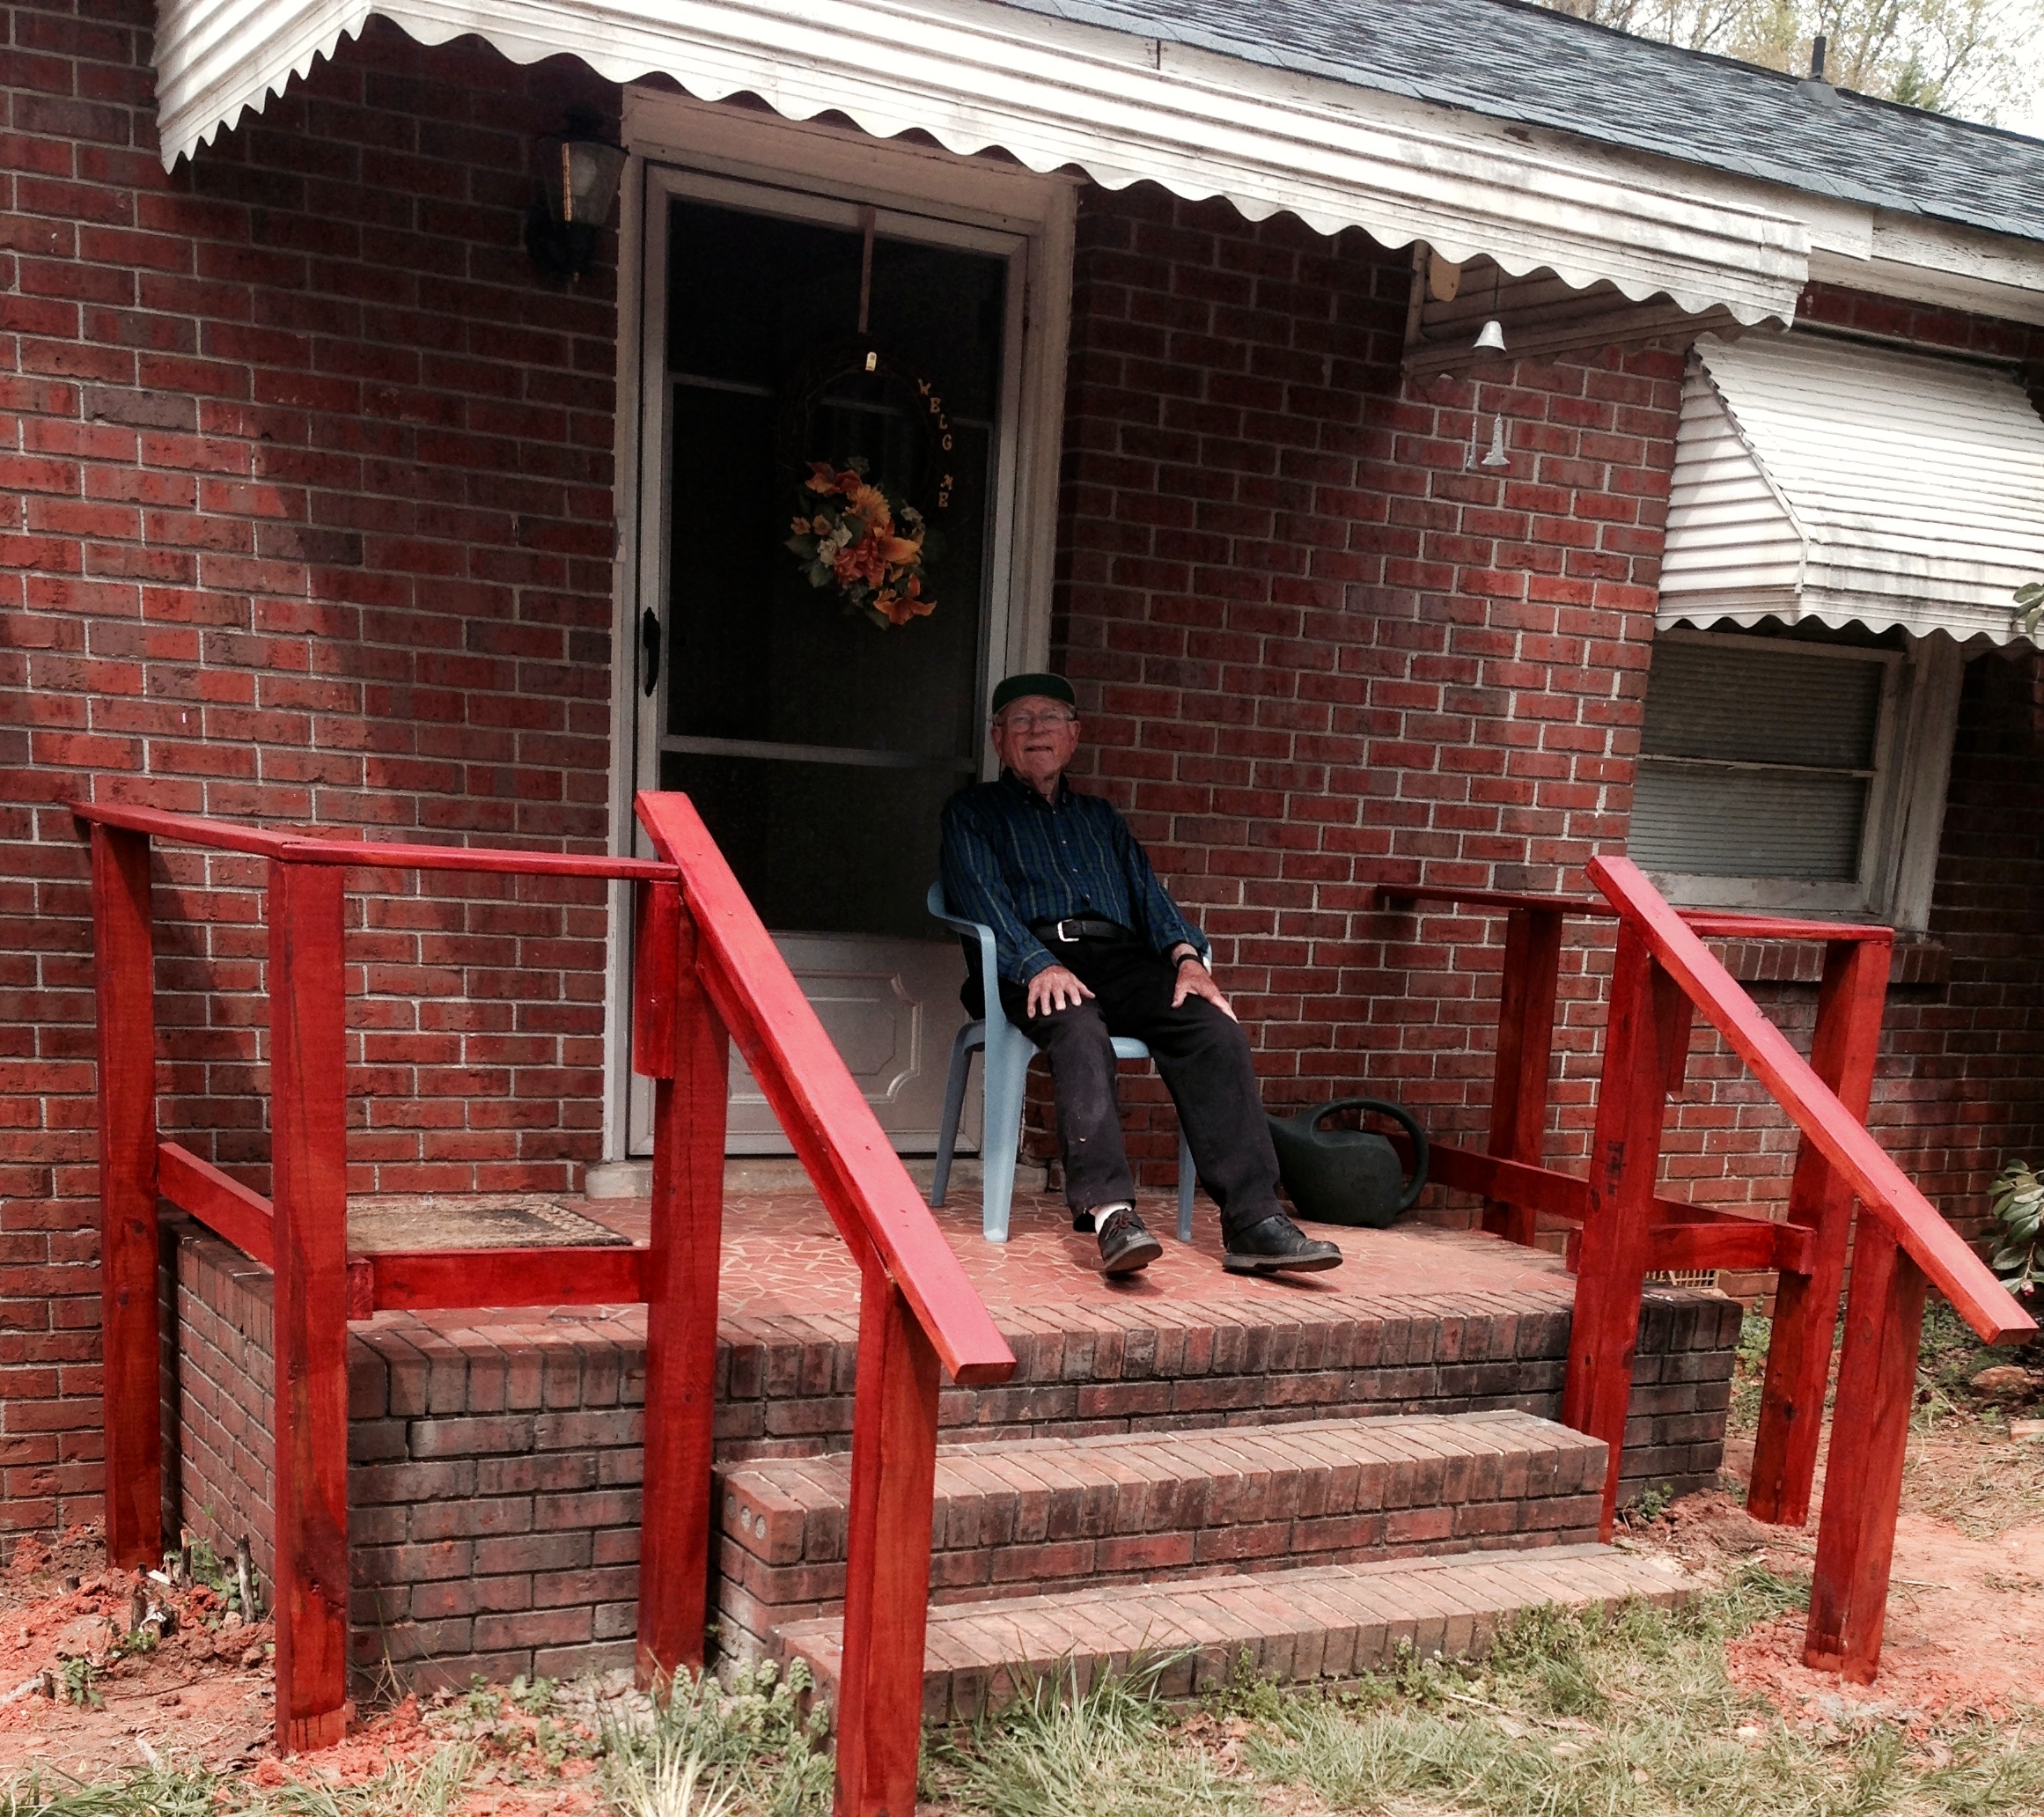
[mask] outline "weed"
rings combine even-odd
[[[685,1750],[677,1734],[658,1730],[648,1745],[611,1756],[605,1773],[606,1793],[621,1817],[728,1817],[736,1791],[716,1778],[699,1784],[704,1763],[700,1753]]]
[[[1766,1358],[1772,1335],[1772,1320],[1756,1306],[1744,1313],[1736,1350],[1735,1369],[1729,1420],[1732,1431],[1752,1431],[1757,1427],[1764,1380]]]
[[[1658,1485],[1650,1485],[1643,1490],[1636,1501],[1625,1513],[1629,1524],[1647,1525],[1658,1519],[1675,1499],[1673,1482],[1664,1482]]]
[[[807,1666],[797,1659],[783,1677],[772,1660],[732,1669],[722,1683],[710,1674],[679,1671],[653,1700],[650,1713],[605,1711],[600,1719],[604,1770],[607,1784],[651,1784],[665,1762],[698,1761],[698,1771],[713,1770],[736,1798],[776,1817],[799,1817],[827,1808],[832,1784],[832,1760],[820,1749],[826,1725],[821,1710],[804,1718],[801,1701],[811,1684]]]
[[[151,1766],[103,1784],[86,1784],[61,1774],[62,1787],[51,1787],[38,1770],[18,1776],[0,1785],[0,1817],[215,1817],[223,1783],[211,1775]]]
[[[79,1656],[62,1659],[59,1669],[60,1690],[64,1702],[81,1706],[103,1707],[105,1699],[94,1685],[99,1670],[89,1658]]]
[[[968,1811],[991,1813],[993,1817],[1184,1817],[1187,1811],[1243,1817],[1261,1810],[1256,1787],[1203,1752],[1172,1746],[1169,1710],[1154,1694],[1158,1678],[1176,1657],[1147,1660],[1124,1673],[1101,1668],[1082,1685],[1076,1663],[1036,1680],[1014,1703],[967,1727],[941,1736],[931,1747],[925,1771],[933,1792]]]
[[[1987,1366],[2015,1360],[2017,1351],[1984,1346],[1945,1300],[1934,1298],[1926,1309],[1920,1343],[1915,1410],[1913,1423],[1922,1432],[1978,1416],[1980,1401],[1969,1386],[1971,1378]]]

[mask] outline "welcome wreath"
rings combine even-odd
[[[784,460],[807,472],[798,490],[787,547],[812,588],[835,590],[843,610],[887,629],[930,614],[937,602],[928,588],[927,563],[939,552],[925,512],[909,499],[910,483],[897,476],[875,477],[868,459],[857,453],[820,460],[812,453],[818,415],[833,401],[828,393],[847,380],[868,379],[917,430],[922,457],[910,462],[934,495],[934,511],[947,510],[953,488],[952,428],[940,394],[930,382],[863,342],[820,358],[791,388],[781,433]]]

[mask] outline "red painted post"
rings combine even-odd
[[[863,1270],[849,1508],[843,1652],[837,1722],[835,1817],[914,1817],[919,1753],[938,1409],[939,1367],[936,1353],[901,1293],[874,1262]]]
[[[1542,1159],[1563,920],[1558,910],[1518,908],[1508,913],[1488,1146],[1490,1155],[1536,1166]],[[1537,1219],[1532,1207],[1487,1200],[1483,1214],[1483,1229],[1529,1247],[1534,1242]]]
[[[158,1286],[158,1137],[154,1051],[153,955],[148,835],[94,824],[91,835],[97,1033],[100,1215],[100,1301],[105,1443],[105,1532],[109,1561],[120,1568],[158,1564],[163,1552]]]
[[[280,1752],[291,1753],[329,1746],[345,1732],[349,1561],[347,1541],[346,1465],[348,1443],[345,1079],[342,873],[338,868],[273,860],[269,871],[275,1359],[276,1736]]]
[[[1606,1441],[1609,1449],[1600,1526],[1607,1540],[1613,1528],[1632,1379],[1668,1078],[1667,1053],[1675,1026],[1685,1023],[1688,1004],[1635,928],[1622,923],[1617,942],[1593,1140],[1588,1205],[1582,1230],[1562,1423]]]
[[[1800,1526],[1807,1520],[1830,1366],[1853,1196],[1850,1188],[1806,1136],[1800,1142],[1786,1210],[1787,1219],[1816,1231],[1810,1271],[1780,1273],[1758,1427],[1747,1511],[1759,1520]],[[1853,1117],[1864,1122],[1869,1107],[1892,953],[1890,941],[1828,942],[1811,1058],[1812,1069]]]
[[[666,1053],[643,1056],[666,1074],[657,1077],[651,1243],[646,1266],[647,1363],[636,1673],[642,1686],[703,1661],[713,1525],[712,1483],[718,1291],[729,1061],[727,1034],[699,980],[695,929],[673,885],[653,885],[639,921],[640,1006],[663,1018]],[[658,980],[658,1004],[643,987]]]
[[[1805,1663],[1816,1670],[1838,1670],[1849,1682],[1871,1683],[1878,1669],[1927,1286],[1924,1273],[1876,1217],[1863,1215],[1858,1220],[1805,1642]]]

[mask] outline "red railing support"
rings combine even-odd
[[[1808,1273],[1783,1269],[1778,1278],[1748,1503],[1749,1513],[1761,1521],[1801,1526],[1807,1520],[1844,1273],[1853,1193],[1848,1184],[1806,1134],[1800,1140],[1786,1211],[1788,1221],[1814,1230],[1812,1265]],[[1812,1068],[1852,1116],[1864,1122],[1869,1109],[1892,953],[1891,941],[1827,942],[1812,1055]]]
[[[656,883],[650,888],[639,927],[643,1002],[657,995],[654,1034],[665,1036],[665,1055],[647,1056],[654,1074],[656,1135],[650,1250],[646,1270],[647,1358],[636,1668],[642,1686],[703,1661],[713,1530],[712,1480],[718,1294],[729,1061],[727,1034],[696,973],[696,931],[674,885]]]
[[[158,1162],[149,837],[135,832],[96,825],[92,835],[92,893],[95,937],[100,1217],[100,1312],[105,1434],[105,1529],[109,1561],[118,1567],[156,1566],[162,1559],[162,1465],[159,1379]]]
[[[1805,1663],[1817,1670],[1839,1670],[1847,1682],[1872,1682],[1879,1663],[1927,1287],[1925,1274],[1877,1218],[1863,1213],[1857,1222],[1837,1394],[1805,1637]]]
[[[1600,1531],[1607,1541],[1613,1529],[1649,1248],[1669,1073],[1667,1053],[1673,1030],[1688,1006],[1636,931],[1621,924],[1615,955],[1592,1148],[1589,1202],[1583,1225],[1562,1412],[1563,1423],[1607,1443],[1608,1463],[1603,1487]]]
[[[939,1368],[935,1352],[901,1292],[875,1263],[863,1270],[850,1490],[835,1809],[837,1817],[915,1817],[920,1738],[938,1409]]]
[[[1542,1159],[1564,915],[1546,908],[1515,908],[1508,912],[1488,1147],[1491,1156],[1537,1166]],[[1483,1229],[1529,1247],[1534,1242],[1538,1214],[1528,1205],[1493,1200],[1485,1202]]]
[[[1016,1362],[808,1003],[685,796],[644,794],[636,804],[662,860],[320,841],[133,806],[73,804],[92,831],[99,1016],[110,1475],[110,1524],[144,1560],[158,1542],[156,1192],[274,1269],[277,1738],[287,1753],[340,1740],[348,1717],[347,1320],[379,1308],[644,1300],[649,1311],[639,1646],[642,1682],[702,1661],[710,1553],[717,1316],[730,1031],[733,1032],[863,1273],[864,1292],[855,1426],[839,1810],[910,1817],[915,1787],[940,1370],[964,1386],[1007,1381]],[[634,1069],[657,1082],[651,1241],[645,1249],[347,1254],[344,872],[364,866],[631,879],[638,885]],[[273,1200],[267,1201],[155,1130],[147,846],[151,835],[268,860]]]
[[[329,1746],[345,1733],[349,1569],[346,1485],[348,1445],[345,1072],[342,873],[335,868],[273,860],[269,871],[269,967],[274,1248],[276,1739],[281,1752],[291,1753]]]

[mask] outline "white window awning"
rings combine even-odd
[[[2015,588],[2044,575],[2044,423],[2012,376],[1996,369],[1805,335],[1700,338],[1684,396],[1660,588],[1659,624],[1806,620],[2009,643],[2018,636]]]
[[[1722,307],[1741,324],[1790,320],[1808,269],[1808,231],[1798,218],[1715,191],[1708,173],[1386,92],[982,0],[159,0],[156,53],[161,148],[166,165],[194,151],[380,15],[428,45],[474,33],[520,63],[568,52],[621,84],[660,72],[706,101],[748,92],[797,121],[836,110],[879,137],[920,128],[955,154],[998,148],[1040,173],[1075,166],[1107,188],[1149,179],[1187,198],[1224,197],[1251,220],[1290,211],[1323,232],[1358,226],[1389,246],[1423,239],[1458,263],[1483,253],[1513,275],[1548,269],[1578,290],[1606,280],[1635,301],[1665,293],[1690,313]]]

